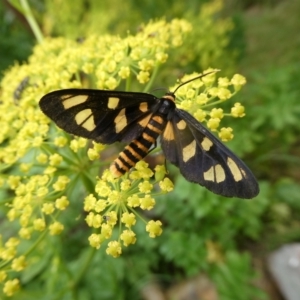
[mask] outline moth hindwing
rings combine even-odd
[[[40,101],[41,110],[61,128],[67,132],[79,136],[94,140],[99,143],[110,144],[117,141],[129,143],[110,167],[116,178],[129,171],[137,162],[145,157],[159,136],[161,137],[161,146],[167,160],[177,166],[184,177],[188,180],[199,184],[217,194],[229,197],[252,198],[258,194],[259,190],[258,184],[253,174],[246,165],[189,113],[175,107],[175,93],[167,93],[163,98],[158,98],[150,94],[144,93],[81,89],[67,89],[52,92],[44,96]]]

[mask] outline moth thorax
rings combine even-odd
[[[163,115],[167,115],[170,111],[175,109],[175,107],[174,98],[168,98],[172,96],[165,96],[161,99],[163,99],[163,101],[159,109],[158,110],[159,113]]]

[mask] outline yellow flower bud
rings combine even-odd
[[[64,228],[63,224],[60,224],[62,223],[55,221],[57,222],[52,223],[49,227],[50,236],[51,235],[56,235],[60,234],[63,230]]]
[[[123,214],[122,213],[121,222],[125,224],[125,226],[130,228],[131,226],[135,225],[136,221],[135,215],[132,213],[125,212]]]
[[[141,209],[146,210],[150,210],[154,207],[155,203],[155,199],[153,198],[149,195],[145,195],[145,197],[140,199],[140,205]]]
[[[121,235],[120,237],[123,242],[124,246],[126,246],[126,247],[130,245],[130,244],[134,244],[136,241],[136,237],[134,236],[136,236],[134,232],[130,230],[124,230]]]
[[[229,127],[225,128],[224,126],[220,131],[219,134],[218,134],[222,141],[226,142],[232,140],[234,136],[232,133],[233,129]]]
[[[122,252],[122,249],[120,243],[116,241],[112,241],[108,243],[108,248],[107,246],[106,252],[107,254],[113,256],[115,258],[120,256]]]
[[[162,225],[161,221],[155,221],[151,220],[151,222],[150,220],[146,226],[146,231],[149,232],[149,236],[152,238],[154,238],[161,235],[162,231],[161,225]]]

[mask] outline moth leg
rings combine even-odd
[[[157,141],[154,142],[156,143],[154,143],[152,148],[150,150],[149,148],[148,154],[149,154],[154,150],[157,148]]]
[[[167,166],[167,161],[165,157],[164,161],[164,165],[166,172],[166,174],[169,174]]]

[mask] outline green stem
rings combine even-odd
[[[154,79],[155,79],[160,66],[161,65],[157,64],[153,71],[152,75],[149,81],[143,91],[146,92],[148,92],[151,87],[152,87]]]
[[[125,92],[126,91],[130,91],[131,82],[132,76],[130,75],[126,80]]]
[[[34,243],[23,255],[26,256],[28,256],[37,246],[44,238],[48,232],[48,230],[45,230]],[[0,268],[3,268],[11,262],[11,260],[7,260],[9,261],[5,261],[2,265],[1,263]]]
[[[81,265],[81,268],[78,270],[77,275],[74,279],[72,283],[72,286],[73,288],[77,286],[81,280],[82,278],[85,274],[87,270],[90,266],[92,259],[93,259],[97,249],[90,247],[88,254],[85,260]]]
[[[37,23],[29,6],[27,0],[20,0],[21,5],[24,11],[24,15],[28,22],[36,38],[39,43],[42,43],[43,39],[43,36],[41,31]]]
[[[226,102],[224,101],[229,100],[227,99],[225,100],[221,100],[215,101],[211,103],[203,105],[201,108],[206,108],[212,106],[214,106],[221,103]]]

